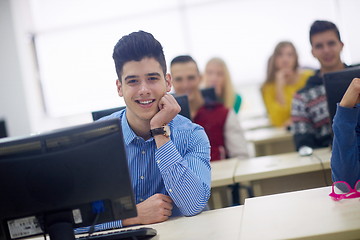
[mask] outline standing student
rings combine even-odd
[[[360,115],[359,111],[360,107],[360,78],[355,78],[349,86],[340,103],[338,104],[336,113],[333,122],[333,131],[334,135],[332,148],[331,165],[332,175],[333,181],[346,181],[352,188],[360,178]]]
[[[173,85],[176,95],[187,95],[189,100],[191,116],[194,122],[204,127],[205,130],[209,138],[211,146],[211,161],[235,157],[243,159],[248,158],[247,144],[238,120],[234,111],[225,107],[221,103],[212,101],[203,97],[200,90],[201,78],[197,64],[191,56],[183,55],[174,58],[171,62],[171,70]]]
[[[223,104],[223,105],[229,109],[234,109],[235,113],[239,113],[240,107],[241,107],[242,99],[240,95],[234,91],[234,89],[231,78],[230,73],[226,64],[223,59],[217,58],[212,58],[207,62],[203,76],[204,82],[205,87],[215,87],[215,92],[218,98]]]
[[[202,127],[179,115],[180,107],[174,97],[168,93],[171,89],[171,75],[167,73],[166,64],[162,46],[150,33],[139,31],[122,37],[115,46],[113,54],[117,76],[116,86],[119,96],[124,98],[126,105],[126,109],[114,113],[101,120],[118,118],[121,122],[128,162],[138,215],[137,217],[95,226],[97,230],[139,224],[150,224],[165,221],[170,217],[182,215],[191,216],[200,213],[205,207],[210,196],[211,175],[210,168],[210,147],[208,138]]]
[[[303,146],[308,146],[312,148],[318,148],[330,146],[331,141],[331,129],[326,97],[325,88],[323,84],[323,74],[331,72],[343,70],[346,66],[342,61],[340,55],[344,45],[341,40],[339,31],[337,27],[334,23],[327,21],[315,21],[310,28],[310,41],[312,49],[311,51],[313,55],[320,63],[320,69],[315,72],[315,75],[309,78],[304,88],[297,92],[293,99],[291,115],[293,124],[291,128],[294,135],[294,141],[297,149]]]
[[[311,70],[303,70],[299,69],[298,55],[295,46],[290,42],[284,41],[278,43],[275,48],[273,53],[268,62],[267,76],[265,82],[262,86],[261,90],[266,109],[267,109],[268,116],[272,125],[278,127],[286,127],[291,125],[291,115],[290,117],[292,98],[299,89],[303,88],[308,78],[315,73]]]

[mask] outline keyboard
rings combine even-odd
[[[88,236],[84,236],[76,238],[76,240],[116,240],[120,239],[125,240],[129,239],[130,240],[141,240],[150,239],[155,236],[156,236],[157,232],[155,229],[147,227],[141,227],[143,228],[133,229],[125,229],[113,232],[105,233],[101,234],[95,234]]]

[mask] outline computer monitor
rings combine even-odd
[[[341,71],[333,72],[324,74],[323,80],[325,88],[326,94],[329,113],[330,117],[331,125],[336,112],[337,105],[341,100],[348,87],[353,79],[360,76],[360,67],[352,67]]]
[[[3,138],[8,136],[6,126],[5,121],[4,119],[0,119],[0,138]]]
[[[189,106],[188,97],[185,95],[181,95],[183,96],[174,96],[181,108],[181,112],[180,110],[179,114],[191,120],[190,110]],[[125,108],[127,106],[124,106],[120,107],[108,109],[97,111],[92,112],[92,117],[94,121],[95,121],[105,116],[109,115],[113,113],[121,110]]]
[[[34,136],[18,138],[5,138],[0,140],[0,239],[10,240],[48,233],[51,239],[74,239],[74,233],[73,228],[91,226],[96,218],[96,224],[133,217],[137,215],[124,144],[120,119],[112,119],[73,127]]]
[[[213,101],[219,101],[218,97],[216,95],[215,88],[211,87],[209,88],[205,88],[201,89],[202,96],[206,99]]]

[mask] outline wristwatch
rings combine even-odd
[[[150,130],[150,135],[153,137],[157,135],[164,135],[165,137],[169,137],[171,133],[170,128],[167,124],[164,124],[162,127],[153,129]]]

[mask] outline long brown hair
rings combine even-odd
[[[296,59],[294,67],[294,72],[299,67],[298,56],[295,46],[291,42],[287,41],[282,41],[277,44],[272,55],[271,56],[268,61],[267,68],[267,74],[266,79],[262,87],[263,88],[265,84],[272,83],[275,81],[275,75],[277,68],[276,70],[275,61],[276,57],[277,57],[280,55],[281,51],[284,47],[289,46],[293,49],[295,56]]]

